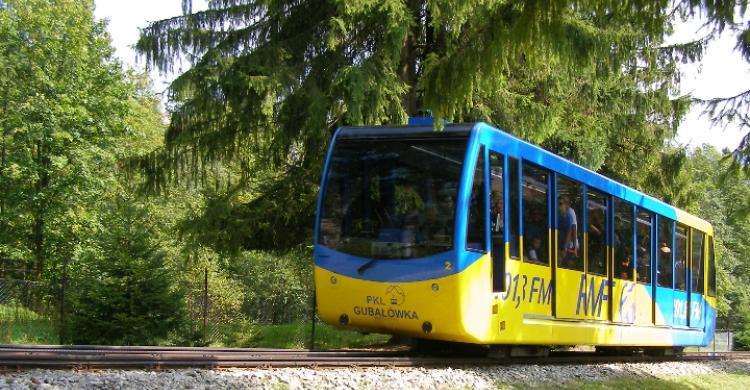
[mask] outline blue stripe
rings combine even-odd
[[[618,183],[599,174],[556,155],[484,123],[479,123],[475,126],[479,129],[479,138],[482,143],[489,145],[492,149],[516,158],[526,160],[543,167],[549,168],[575,180],[579,181],[608,194],[616,196],[641,207],[668,217],[677,220],[677,213],[675,208],[663,202],[624,185]]]
[[[314,249],[314,257],[316,265],[329,271],[356,279],[381,282],[406,282],[421,281],[440,278],[457,273],[455,264],[470,264],[478,260],[481,254],[467,251],[449,251],[426,257],[415,259],[377,259],[367,268],[360,273],[358,269],[372,260],[372,259],[350,255],[336,251],[321,245],[316,245]],[[450,264],[450,270],[445,267],[446,262]]]

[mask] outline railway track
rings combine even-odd
[[[521,358],[495,359],[471,357],[440,356],[436,357],[413,356],[401,351],[325,351],[227,348],[136,347],[90,346],[34,346],[0,345],[0,366],[6,369],[43,368],[142,368],[153,369],[191,367],[210,368],[305,367],[428,367],[483,366],[521,364],[594,364],[628,362],[689,361],[750,359],[750,353],[687,353],[678,357],[621,356],[605,356],[593,353],[579,352],[552,353],[548,358]]]

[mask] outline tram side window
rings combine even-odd
[[[523,218],[523,244],[524,248],[523,255],[524,261],[539,264],[548,265],[548,203],[547,199],[548,187],[548,173],[542,169],[524,162],[522,169],[523,169],[522,187],[523,191],[523,206],[522,210]]]
[[[519,180],[518,173],[519,163],[517,159],[509,157],[508,171],[509,179],[509,227],[509,238],[510,256],[515,259],[519,258],[519,205]]]
[[[493,292],[499,292],[504,291],[505,272],[504,268],[505,252],[504,225],[503,159],[503,156],[494,152],[490,152],[490,217],[492,252],[492,260]]]
[[[658,230],[658,240],[659,244],[657,254],[658,258],[657,279],[658,286],[673,288],[673,253],[672,249],[673,243],[673,230],[674,222],[671,220],[663,217],[659,217]]]
[[[485,214],[484,165],[484,147],[479,150],[474,176],[469,207],[469,217],[467,225],[467,249],[480,250],[485,250]]]
[[[709,244],[708,271],[708,296],[716,296],[716,276],[715,259],[713,237],[709,235]]]
[[[558,257],[558,263],[560,267],[581,271],[584,271],[584,264],[582,254],[580,249],[581,235],[581,230],[578,221],[578,217],[582,215],[581,210],[581,200],[582,188],[581,184],[561,176],[558,179],[557,193],[558,207],[558,239],[557,243]]]
[[[619,199],[615,199],[615,235],[614,237],[615,241],[614,245],[615,249],[615,271],[614,276],[621,279],[632,281],[633,277],[633,232],[633,204]]]
[[[606,222],[607,208],[607,196],[597,191],[589,190],[587,198],[587,234],[588,272],[599,275],[607,275],[606,256],[606,247],[607,226]]]
[[[637,217],[637,234],[636,238],[637,246],[636,273],[636,278],[638,282],[649,284],[651,283],[651,230],[653,218],[652,214],[644,210],[639,209]]]
[[[692,229],[692,266],[691,270],[692,278],[692,292],[701,293],[701,295],[704,291],[703,263],[704,259],[704,233],[696,229]]]
[[[687,279],[687,229],[684,225],[678,224],[675,237],[676,244],[675,259],[675,290],[686,291]]]

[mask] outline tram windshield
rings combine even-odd
[[[405,259],[425,257],[452,249],[456,202],[467,138],[415,139],[381,139],[340,139],[335,146],[330,164],[319,219],[319,243],[340,252],[368,258]]]

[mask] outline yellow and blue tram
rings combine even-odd
[[[318,315],[323,321],[341,327],[427,339],[491,345],[582,345],[624,347],[678,347],[707,345],[713,337],[716,313],[716,282],[712,225],[701,219],[483,123],[446,126],[440,133],[429,126],[339,128],[334,136],[323,173],[315,227],[314,272]]]

